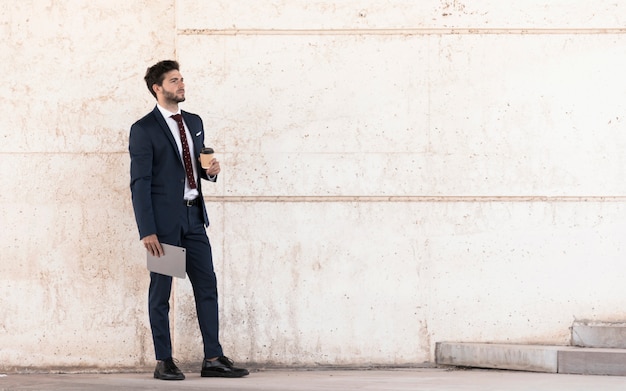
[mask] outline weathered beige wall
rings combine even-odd
[[[149,63],[175,55],[175,28],[174,5],[173,1],[90,1],[74,0],[52,1],[4,1],[0,3],[1,58],[4,84],[1,93],[3,119],[0,126],[1,191],[0,288],[0,368],[6,372],[16,368],[95,367],[104,368],[138,366],[154,358],[146,314],[147,284],[129,197],[129,160],[127,150],[129,125],[154,104],[141,79]]]
[[[179,58],[187,85],[185,109],[201,114],[223,166],[219,183],[206,189],[222,307],[222,341],[227,354],[239,362],[279,365],[410,365],[431,361],[436,340],[566,343],[569,325],[576,319],[626,320],[623,234],[626,228],[624,101],[626,57],[625,6],[607,1],[538,1],[515,5],[496,1],[278,1],[266,2],[193,0],[90,2],[2,2],[3,62],[8,65],[2,133],[2,249],[0,300],[0,369],[64,367],[141,367],[152,364],[152,345],[145,312],[147,279],[129,202],[127,136],[129,125],[154,105],[141,80],[145,67],[162,58]],[[175,287],[173,320],[176,356],[183,362],[199,362],[201,351],[189,281],[178,280]]]

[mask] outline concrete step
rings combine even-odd
[[[604,348],[576,348],[569,350],[560,350],[558,353],[558,373],[592,375],[607,375],[626,376],[626,349]]]
[[[596,322],[575,322],[572,327],[571,338],[571,344],[575,346],[597,348],[609,348],[626,349],[626,323]]]
[[[467,367],[503,369],[539,372],[596,375],[613,375],[626,376],[626,349],[583,348],[571,346],[559,346],[503,344],[440,342],[436,346],[436,364],[441,365],[449,365]]]
[[[436,364],[441,365],[448,365],[468,367],[506,369],[539,372],[558,373],[558,352],[561,347],[532,345],[502,344],[441,342],[436,344]]]

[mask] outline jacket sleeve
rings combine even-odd
[[[157,233],[151,195],[153,154],[152,141],[148,131],[138,123],[131,126],[129,141],[129,150],[131,163],[130,172],[130,187],[132,195],[132,202],[140,238]]]
[[[197,115],[193,117],[196,118],[198,122],[197,126],[198,126],[201,132],[201,139],[200,137],[202,149],[203,148],[205,147],[204,140],[206,133],[203,126],[203,122],[201,118]],[[199,169],[200,175],[200,177],[211,182],[216,182],[217,180],[217,174],[213,177],[209,177],[206,173],[206,171],[200,167]]]

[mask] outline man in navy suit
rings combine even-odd
[[[158,63],[147,69],[145,79],[148,89],[158,102],[152,111],[132,125],[130,132],[129,147],[131,162],[131,189],[134,212],[141,240],[147,251],[156,256],[163,255],[162,242],[186,248],[186,269],[194,291],[197,314],[204,345],[204,359],[201,371],[202,377],[241,377],[250,374],[246,369],[234,367],[232,361],[224,356],[219,340],[218,299],[216,279],[213,266],[211,246],[205,230],[209,223],[201,188],[201,179],[215,182],[220,171],[219,161],[213,159],[209,168],[203,169],[199,162],[199,153],[204,144],[204,132],[202,120],[198,115],[179,110],[178,103],[185,101],[185,86],[176,61],[166,60]],[[172,277],[150,272],[149,315],[157,363],[153,377],[165,380],[182,380],[186,378],[173,360],[169,322],[169,300],[171,291]]]

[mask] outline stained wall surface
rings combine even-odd
[[[618,3],[606,1],[535,1],[512,5],[497,1],[300,1],[186,0],[118,2],[44,1],[0,2],[6,87],[3,91],[5,119],[0,128],[2,248],[0,267],[0,369],[7,371],[28,368],[134,368],[153,364],[152,344],[147,321],[147,277],[129,200],[127,128],[155,104],[141,80],[146,67],[166,57],[180,60],[187,87],[185,110],[199,113],[223,167],[219,182],[204,188],[211,221],[209,228],[220,290],[222,343],[227,355],[241,363],[287,366],[419,365],[433,360],[434,343],[442,340],[566,344],[573,320],[626,320],[622,237],[626,229],[624,97],[626,57],[626,9]],[[190,282],[177,279],[171,303],[175,356],[185,364],[203,359]]]

